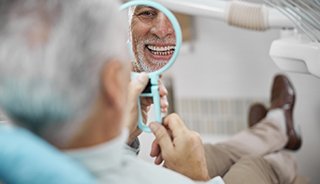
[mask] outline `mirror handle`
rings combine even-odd
[[[141,106],[140,97],[152,97],[153,99],[153,105],[155,116],[155,121],[159,123],[161,123],[162,118],[161,117],[161,109],[160,98],[158,80],[159,80],[159,76],[155,75],[149,75],[151,82],[151,93],[147,94],[141,94],[138,98],[138,127],[143,131],[149,133],[151,133],[151,131],[149,127],[143,122],[143,119],[141,110]]]

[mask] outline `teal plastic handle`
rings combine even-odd
[[[160,98],[158,80],[159,82],[159,76],[157,75],[149,75],[149,77],[151,84],[151,93],[142,93],[138,99],[138,127],[143,131],[149,133],[151,132],[150,128],[143,122],[143,119],[141,110],[141,106],[140,97],[152,97],[153,101],[153,106],[155,115],[155,119],[154,120],[159,123],[161,123],[161,118],[162,120],[161,113],[161,109]]]
[[[133,0],[135,1],[130,1],[121,5],[120,10],[124,10],[130,7],[135,6],[149,6],[159,10],[160,11],[166,15],[170,21],[175,32],[176,42],[175,50],[172,56],[166,65],[164,66],[160,69],[159,70],[148,73],[149,78],[151,82],[151,93],[146,94],[142,94],[139,96],[146,97],[151,97],[153,98],[155,117],[155,121],[159,123],[161,123],[162,118],[161,117],[161,107],[160,102],[159,87],[158,83],[159,77],[162,73],[170,68],[176,60],[178,55],[179,54],[182,42],[182,35],[180,26],[176,18],[173,13],[162,5],[154,1],[148,0]],[[143,121],[141,110],[141,107],[140,98],[138,98],[138,108],[139,112],[138,117],[138,126],[142,131],[150,133],[151,131],[150,129]],[[132,73],[132,78],[134,78],[140,73],[133,72]]]

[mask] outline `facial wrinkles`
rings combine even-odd
[[[155,45],[159,44],[164,45],[175,45],[175,38],[169,37],[163,38],[165,39],[160,39],[155,36],[151,36],[148,38],[139,38],[135,39],[136,47],[136,55],[138,62],[139,65],[142,70],[143,71],[148,72],[152,72],[160,69],[165,65],[167,64],[168,60],[148,60],[145,56],[145,46],[148,45]]]

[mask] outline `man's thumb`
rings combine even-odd
[[[148,74],[143,72],[144,73],[140,73],[136,79],[135,78],[134,85],[136,85],[140,93],[141,93],[146,86],[148,82]]]

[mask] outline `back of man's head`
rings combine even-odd
[[[26,127],[36,133],[49,139],[68,139],[79,125],[73,122],[82,122],[77,120],[87,116],[94,101],[99,91],[99,80],[101,68],[109,58],[118,57],[126,58],[125,37],[127,33],[124,25],[127,21],[123,21],[118,9],[118,2],[111,0],[0,0],[0,104],[6,114],[16,123]]]

